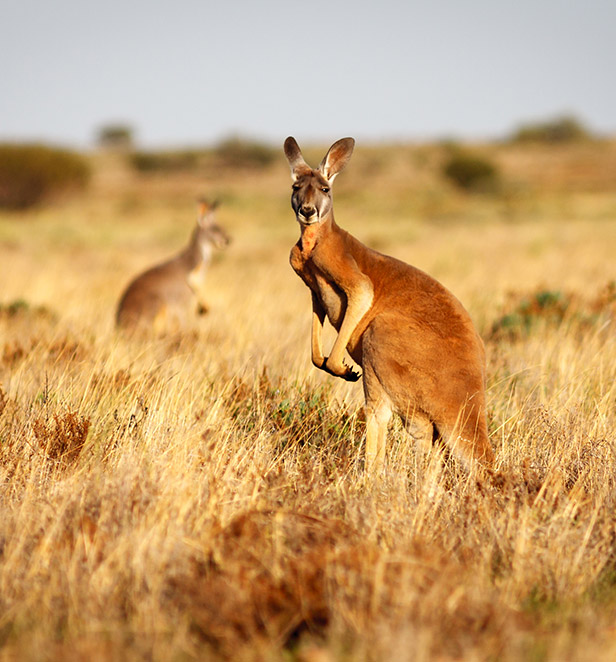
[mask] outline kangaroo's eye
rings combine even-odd
[[[325,193],[328,193],[330,190],[330,188],[328,187],[321,187],[321,191]]]
[[[296,191],[300,189],[300,185],[296,183],[295,182],[292,186],[292,188],[295,192]]]

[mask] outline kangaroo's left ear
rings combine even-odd
[[[299,171],[310,169],[306,163],[296,140],[290,136],[284,141],[284,151],[290,166],[293,180],[297,179],[299,175]]]
[[[331,184],[338,173],[342,171],[350,159],[354,148],[355,142],[353,138],[349,137],[336,141],[329,149],[319,166],[319,170]]]

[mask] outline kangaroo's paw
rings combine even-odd
[[[331,365],[327,358],[321,369],[334,376],[342,378],[350,382],[358,381],[362,375],[362,371],[355,367],[347,365],[344,361],[339,365]]]
[[[351,382],[355,382],[359,380],[362,376],[362,371],[354,367],[345,365],[346,370],[344,374],[340,376],[347,381]]]

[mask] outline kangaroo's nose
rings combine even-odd
[[[300,209],[301,214],[306,218],[308,218],[315,214],[316,214],[316,210],[314,206],[310,205],[302,205]]]

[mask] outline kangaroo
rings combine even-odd
[[[211,204],[202,199],[199,203],[197,224],[186,247],[176,255],[163,263],[152,267],[136,277],[128,286],[119,301],[116,317],[116,325],[124,330],[151,329],[157,332],[183,326],[193,304],[196,314],[205,314],[209,309],[200,296],[206,273],[214,248],[219,249],[225,248],[230,242],[228,234],[215,222],[214,213],[217,203]]]
[[[349,161],[355,145],[354,138],[343,138],[332,145],[316,170],[305,162],[295,138],[289,136],[283,146],[292,174],[292,206],[302,234],[290,253],[290,265],[310,289],[312,297],[311,357],[313,365],[331,375],[355,382],[363,375],[366,421],[366,470],[375,471],[383,468],[388,424],[394,412],[401,417],[408,431],[417,442],[428,445],[439,440],[467,465],[474,461],[489,471],[494,458],[487,431],[485,404],[485,353],[483,343],[464,307],[445,287],[424,272],[399,260],[370,249],[335,223],[331,185]],[[323,354],[322,329],[326,317],[338,333],[328,357]],[[356,365],[346,363],[345,349]]]

